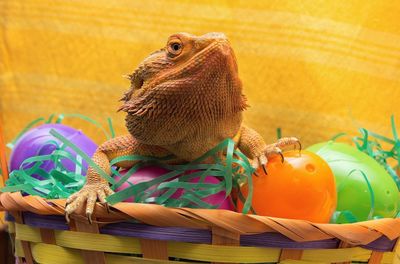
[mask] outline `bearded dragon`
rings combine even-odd
[[[182,161],[192,161],[214,147],[225,138],[233,138],[237,148],[249,158],[253,167],[266,166],[269,156],[278,154],[282,156],[280,148],[300,142],[294,137],[280,139],[275,143],[268,146],[256,131],[242,124],[242,113],[247,107],[246,98],[242,92],[242,84],[238,74],[238,68],[235,56],[228,39],[221,33],[210,33],[200,36],[182,33],[170,36],[165,47],[149,55],[129,77],[131,86],[122,99],[123,104],[119,109],[126,112],[126,124],[129,134],[111,139],[98,147],[91,159],[102,169],[110,175],[110,160],[123,155],[139,155],[161,157],[172,154]],[[80,191],[68,197],[65,211],[67,217],[86,201],[86,213],[90,222],[96,201],[106,204],[106,197],[113,193],[107,181],[93,168],[89,166],[86,185]],[[116,166],[125,168],[133,166],[134,162],[121,162]]]

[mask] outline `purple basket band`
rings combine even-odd
[[[100,233],[114,235],[149,239],[174,241],[181,242],[198,243],[211,244],[212,240],[211,231],[191,228],[175,227],[160,227],[137,223],[123,222],[106,225],[100,229]],[[251,235],[241,235],[240,242],[241,246],[269,247],[278,248],[305,249],[322,249],[337,248],[340,241],[334,238],[325,240],[304,242],[297,242],[290,239],[279,233],[266,233]],[[45,215],[40,215],[29,212],[23,212],[25,224],[31,226],[41,228],[49,228],[57,230],[68,230],[68,227],[63,216]],[[380,251],[392,251],[396,241],[383,236],[369,244],[361,247],[371,250]]]

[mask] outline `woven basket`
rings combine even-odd
[[[119,203],[112,206],[109,212],[101,203],[95,206],[95,220],[91,225],[81,211],[72,216],[72,221],[67,225],[64,216],[65,200],[47,200],[34,196],[23,196],[19,193],[0,193],[0,211],[8,211],[9,231],[15,241],[15,253],[21,263],[59,264],[84,263],[100,264],[105,263],[123,264],[128,263],[202,262],[225,263],[351,263],[352,261],[374,263],[400,263],[400,245],[397,241],[400,236],[400,219],[383,219],[352,224],[318,224],[300,220],[293,220],[242,214],[224,210],[169,208],[157,205],[132,203]],[[4,144],[0,126],[0,163],[3,175],[7,179],[7,169]]]
[[[78,212],[68,226],[65,221],[64,216],[65,200],[46,200],[39,197],[27,196],[23,197],[20,193],[1,193],[0,198],[0,210],[7,210],[13,217],[10,221],[10,233],[14,234],[16,245],[16,255],[29,263],[58,264],[69,263],[128,263],[191,262],[196,261],[220,263],[346,263],[357,262],[380,263],[400,263],[400,246],[397,240],[400,235],[400,219],[383,219],[351,224],[317,224],[300,220],[293,220],[242,214],[224,210],[169,208],[157,205],[129,203],[119,203],[111,207],[110,213],[102,204],[97,204],[95,210],[95,222],[91,224]]]

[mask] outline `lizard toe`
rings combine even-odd
[[[79,208],[82,203],[86,198],[88,194],[88,192],[86,191],[81,191],[77,193],[76,193],[72,199],[68,199],[67,202],[65,209],[65,217],[67,221],[68,223],[70,219],[70,217],[69,216]]]
[[[100,202],[105,208],[108,214],[109,212],[110,214],[110,209],[109,205],[106,200],[106,196],[108,195],[105,194],[105,190],[101,189],[97,191],[97,195],[98,199]]]
[[[109,196],[115,193],[114,192],[108,185],[103,188],[105,189],[103,189],[107,196]]]
[[[249,160],[252,168],[255,170],[257,170],[260,165],[258,159],[256,158],[254,159]]]
[[[268,158],[272,157],[270,156],[280,155],[283,163],[284,159],[281,148],[276,146],[277,145],[273,144],[268,146],[267,147],[265,150],[265,156]]]
[[[302,150],[302,146],[300,140],[298,138],[294,137],[286,137],[279,139],[275,145],[275,146],[279,148],[283,148],[285,147],[294,145],[295,150],[296,148],[296,144],[297,146],[298,144],[300,152]]]
[[[94,210],[95,205],[97,200],[97,191],[91,191],[88,195],[86,203],[86,214],[88,217],[89,223],[92,223],[91,218],[90,218]]]
[[[79,196],[79,192],[72,194],[71,196],[67,198],[66,203],[67,205],[71,203]]]

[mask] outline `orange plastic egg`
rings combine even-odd
[[[308,220],[317,223],[328,223],[336,207],[337,199],[334,175],[325,161],[317,155],[311,152],[303,151],[299,155],[299,151],[289,151],[284,153],[285,160],[282,164],[280,156],[270,159],[267,166],[267,175],[261,168],[257,170],[258,176],[253,175],[253,193],[252,206],[256,213],[260,215],[284,218]],[[247,198],[248,189],[247,184],[241,187],[241,191]],[[242,209],[242,205],[239,201],[238,206],[239,213]]]

